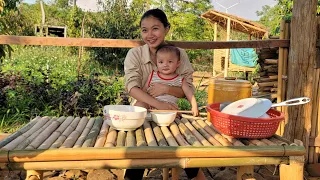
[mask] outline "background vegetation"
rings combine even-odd
[[[53,116],[71,115],[76,116],[94,116],[102,114],[101,109],[105,104],[129,104],[123,88],[123,62],[128,49],[110,48],[85,48],[81,60],[81,70],[77,74],[78,48],[62,47],[16,46],[0,45],[0,132],[12,132],[36,116],[42,116],[46,115]],[[167,40],[213,40],[213,26],[199,16],[211,8],[213,8],[209,0],[179,1],[155,0],[151,1],[137,0],[98,0],[99,12],[86,12],[74,5],[76,0],[54,0],[44,4],[46,16],[45,21],[47,25],[62,26],[68,27],[67,37],[82,37],[81,28],[84,23],[84,37],[119,39],[140,39],[139,28],[140,16],[148,9],[157,7],[163,9],[167,14],[172,27],[168,36]],[[41,13],[39,0],[34,4],[22,3],[18,0],[0,0],[0,33],[8,35],[40,36],[34,32],[34,24],[41,24]],[[262,11],[256,13],[261,17],[259,22],[270,28],[270,33],[277,36],[281,18],[290,19],[293,5],[291,0],[278,0],[278,4],[273,7],[265,6]],[[212,63],[212,50],[188,50],[188,55],[196,70],[211,71]],[[206,90],[197,92],[196,96],[201,106],[206,104]],[[179,103],[181,109],[189,109],[190,105],[182,99]],[[234,39],[241,38],[236,32]]]

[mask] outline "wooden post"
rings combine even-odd
[[[172,168],[172,178],[170,179],[175,180],[179,180],[179,176],[180,168]]]
[[[245,179],[247,180],[251,179],[249,180],[254,180],[253,176],[254,174],[254,166],[240,166],[239,168],[238,166],[237,173],[237,180],[241,180]],[[247,178],[244,178],[245,177]]]
[[[228,76],[228,72],[229,56],[229,49],[226,49],[225,63],[224,70],[224,77],[227,77]],[[230,39],[230,32],[231,20],[232,19],[228,18],[227,23],[227,32],[226,41],[229,41]]]
[[[42,180],[43,178],[43,173],[42,171],[28,170],[26,172],[26,180]]]
[[[305,177],[303,177],[304,167],[304,156],[291,156],[290,159],[290,163],[289,165],[283,164],[280,165],[280,179],[283,180],[301,180]]]
[[[217,22],[215,22],[214,25],[214,41],[217,41],[217,33],[218,35],[217,28]],[[215,67],[214,64],[214,60],[215,60],[213,56],[213,65],[212,63],[213,66],[212,65],[213,70],[212,68],[213,72],[213,77],[216,76],[215,68],[214,67]],[[212,50],[215,51],[217,50]]]
[[[313,84],[313,77],[315,72],[316,54],[316,20],[317,0],[308,0],[306,1],[294,0],[292,18],[289,60],[288,69],[288,78],[287,99],[305,96],[314,99]],[[311,114],[313,102],[312,101],[306,105],[294,106],[288,107],[288,118],[290,122],[286,125],[284,136],[290,140],[297,139],[302,140],[308,153],[309,139],[311,128]],[[307,152],[305,156],[309,156]],[[294,178],[293,175],[291,180]]]
[[[283,101],[282,96],[282,78],[283,72],[284,56],[283,57],[284,52],[284,48],[279,47],[281,48],[279,48],[278,66],[278,84],[277,99],[277,103],[279,103]],[[282,20],[280,24],[280,39],[284,39],[285,35],[284,36],[285,30],[285,20]],[[282,132],[281,131],[282,128],[281,128],[284,124],[285,123],[281,122],[279,128],[278,126],[277,134],[281,136],[284,133]],[[282,110],[281,106],[276,108],[280,111]]]

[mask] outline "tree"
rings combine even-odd
[[[279,35],[280,31],[280,23],[282,19],[289,20],[291,20],[292,15],[292,11],[294,4],[293,5],[293,0],[278,0],[278,3],[273,7],[271,7],[267,5],[263,7],[262,11],[257,11],[256,14],[260,17],[259,22],[270,28],[270,34],[277,35]],[[318,0],[317,11],[318,15],[320,12],[320,0]]]

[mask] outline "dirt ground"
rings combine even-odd
[[[123,179],[123,170],[117,170],[114,169],[110,170],[77,170],[55,171],[44,171],[44,179],[49,180],[108,180],[119,179],[119,180]],[[217,168],[202,168],[202,169],[206,176],[208,180],[232,180],[236,179],[236,167],[221,167]],[[279,180],[279,172],[277,166],[255,166],[254,172],[254,178],[257,180]],[[26,171],[0,171],[0,180],[21,180],[26,178]],[[149,169],[145,171],[144,180],[162,180],[162,169]],[[181,170],[179,179],[184,180],[188,179],[184,171]],[[168,179],[171,179],[170,174]]]

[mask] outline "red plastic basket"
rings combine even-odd
[[[227,114],[220,112],[220,103],[215,103],[213,104],[207,105],[206,109],[210,114],[212,124],[222,133],[236,138],[266,138],[270,137],[275,134],[281,121],[284,120],[284,114],[281,112],[274,109],[270,109],[267,113],[271,118],[250,118],[238,116]]]

